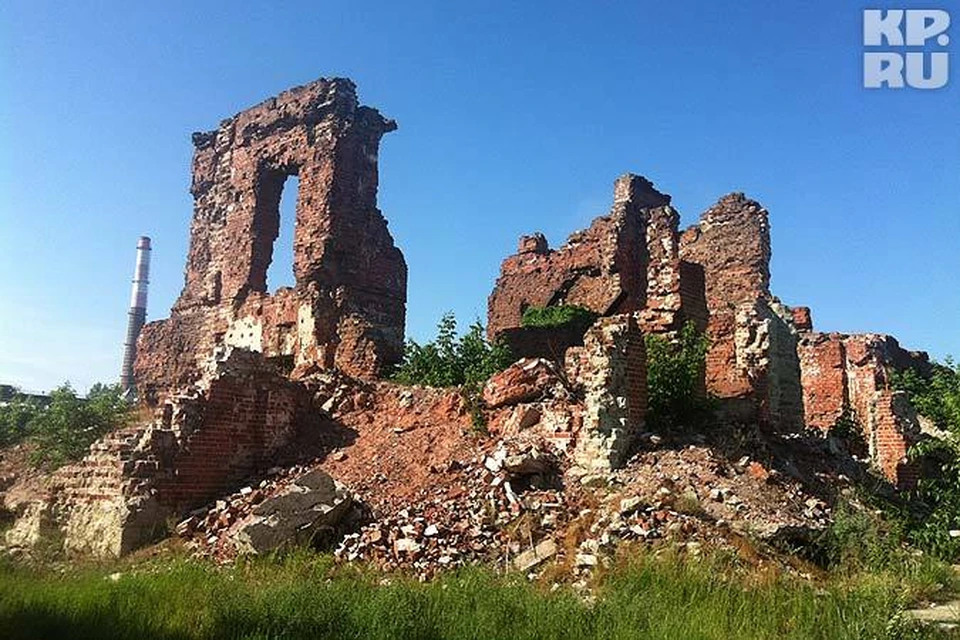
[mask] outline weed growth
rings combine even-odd
[[[523,311],[521,322],[522,327],[555,327],[574,324],[582,326],[584,330],[592,324],[598,316],[595,312],[580,306],[572,305],[557,305],[544,307],[529,307]]]
[[[697,427],[710,415],[713,404],[704,392],[702,383],[709,343],[707,338],[697,330],[693,323],[687,322],[674,340],[655,334],[645,335],[646,349],[648,400],[647,425],[655,430],[664,428]]]

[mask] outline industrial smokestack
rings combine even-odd
[[[133,391],[135,383],[133,373],[133,367],[137,352],[137,340],[146,318],[147,296],[148,289],[151,242],[149,237],[143,236],[138,240],[135,270],[132,283],[131,298],[120,382],[123,390],[128,393]]]

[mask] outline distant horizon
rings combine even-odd
[[[437,2],[350,6],[292,2],[276,7],[174,1],[154,8],[110,1],[94,7],[16,0],[1,6],[0,144],[0,383],[45,392],[68,380],[81,393],[94,383],[118,381],[137,238],[149,235],[154,247],[147,321],[165,318],[182,287],[193,205],[189,190],[193,132],[214,130],[220,121],[285,90],[321,77],[348,77],[357,84],[360,101],[400,124],[382,139],[378,204],[409,267],[407,335],[420,342],[430,339],[443,312],[454,311],[462,330],[477,318],[486,322],[486,302],[504,258],[515,252],[518,236],[541,231],[555,248],[610,208],[613,180],[626,171],[644,176],[671,196],[686,228],[725,193],[743,192],[769,210],[771,230],[771,292],[789,306],[809,306],[818,332],[892,334],[905,349],[927,352],[938,361],[960,350],[960,79],[934,91],[863,89],[862,6],[812,2],[772,6],[752,0],[723,7],[698,3],[612,2],[599,9],[561,0],[545,11],[535,3],[456,7]],[[268,277],[270,291],[290,279],[293,183],[289,183],[281,204],[281,233]],[[907,0],[896,6],[924,8],[928,3]]]

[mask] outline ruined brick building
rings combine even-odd
[[[397,127],[376,110],[359,105],[352,81],[322,79],[290,90],[223,121],[216,131],[194,134],[192,193],[195,201],[183,290],[167,319],[149,323],[140,336],[135,371],[140,397],[156,416],[100,440],[83,461],[58,471],[46,495],[30,503],[11,535],[26,539],[48,518],[55,519],[68,550],[106,556],[123,554],[153,539],[166,521],[228,493],[243,479],[261,475],[305,434],[324,447],[354,447],[369,458],[356,462],[357,483],[391,487],[412,500],[409,479],[421,467],[450,480],[463,465],[446,439],[469,429],[473,416],[458,391],[404,387],[381,379],[384,371],[403,356],[407,267],[377,206],[378,150],[381,137]],[[577,478],[607,473],[625,464],[643,430],[647,404],[645,334],[672,335],[690,321],[711,339],[702,388],[722,401],[718,422],[758,424],[772,434],[796,434],[808,427],[826,432],[844,420],[858,421],[873,463],[894,485],[910,485],[916,471],[904,463],[906,450],[919,436],[914,411],[889,384],[892,370],[929,367],[925,355],[905,351],[889,336],[815,333],[809,308],[784,306],[770,291],[770,232],[767,210],[739,192],[725,196],[702,214],[699,223],[681,232],[671,200],[644,177],[628,174],[615,180],[612,210],[553,250],[541,233],[520,238],[518,253],[505,259],[489,301],[488,336],[505,339],[523,359],[486,383],[484,418],[502,442],[530,439],[571,464]],[[285,179],[299,176],[294,245],[295,286],[269,293],[266,277],[279,227],[279,203]],[[592,326],[530,329],[521,325],[527,307],[582,305],[600,317]],[[426,434],[413,446],[397,440],[408,431]],[[434,446],[450,453],[437,464]],[[372,475],[366,465],[379,464],[384,472]]]
[[[217,346],[241,347],[286,360],[292,368],[338,368],[351,375],[370,378],[401,358],[405,315],[407,268],[401,252],[396,248],[377,206],[378,154],[380,138],[397,126],[374,109],[358,105],[354,84],[346,79],[321,80],[290,90],[221,122],[218,130],[192,135],[195,148],[191,191],[195,202],[184,288],[168,319],[146,325],[140,339],[135,376],[143,398],[190,383],[199,378],[201,364]],[[279,227],[279,204],[285,180],[295,174],[299,179],[294,246],[295,286],[268,293],[266,277]]]
[[[630,174],[619,177],[614,186],[614,204],[609,214],[595,219],[588,229],[572,234],[561,248],[550,249],[542,234],[521,237],[518,253],[504,260],[496,286],[489,297],[488,332],[491,338],[501,337],[523,354],[556,358],[558,351],[580,344],[581,335],[559,335],[552,341],[543,338],[544,329],[522,327],[521,318],[526,307],[565,304],[583,306],[601,316],[632,314],[642,332],[670,335],[688,321],[707,332],[710,342],[705,375],[706,390],[720,400],[725,419],[762,424],[781,433],[796,433],[807,427],[828,431],[843,418],[860,423],[872,459],[893,483],[910,483],[915,472],[905,464],[906,449],[920,437],[916,417],[906,401],[891,389],[890,372],[913,367],[921,372],[930,369],[926,354],[905,351],[891,336],[825,334],[814,332],[809,308],[784,306],[770,291],[770,238],[768,212],[758,203],[737,192],[725,196],[703,213],[698,224],[679,232],[679,214],[670,205],[670,196],[659,193],[647,179]]]

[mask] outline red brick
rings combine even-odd
[[[216,131],[195,135],[192,192],[195,202],[185,286],[168,319],[146,325],[141,335],[135,374],[142,397],[155,399],[200,377],[200,364],[212,355],[214,347],[226,343],[253,345],[267,356],[288,356],[298,367],[334,368],[362,377],[375,376],[402,356],[407,270],[402,254],[394,245],[385,220],[376,207],[378,146],[381,136],[397,126],[373,109],[358,105],[354,85],[346,79],[321,80],[294,88],[223,121]],[[280,190],[287,175],[299,176],[294,253],[295,287],[268,295],[266,277],[278,231]]]

